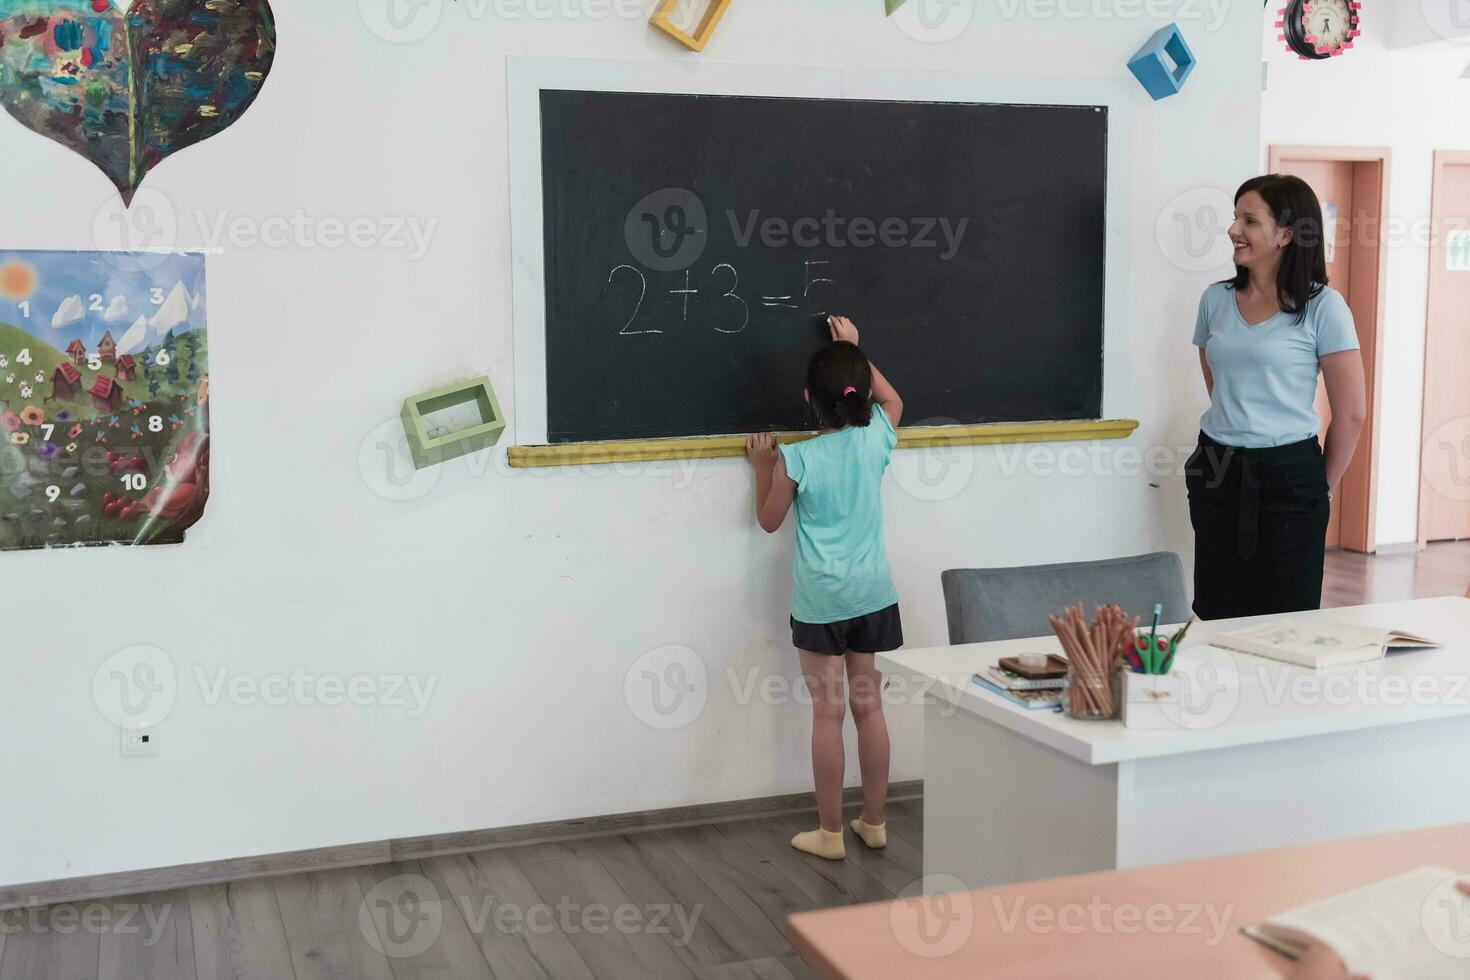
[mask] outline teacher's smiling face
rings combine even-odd
[[[1237,266],[1249,268],[1272,265],[1279,261],[1282,249],[1291,240],[1292,232],[1289,227],[1280,227],[1270,207],[1257,191],[1249,191],[1239,197],[1235,209],[1235,219],[1227,231],[1234,247],[1233,260]]]

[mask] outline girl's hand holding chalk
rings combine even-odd
[[[845,316],[828,316],[828,325],[831,331],[832,342],[845,341],[858,346],[859,334],[857,329],[850,319]]]
[[[778,446],[775,435],[770,433],[761,433],[749,436],[746,443],[746,456],[751,465],[759,469],[773,469],[779,454]]]

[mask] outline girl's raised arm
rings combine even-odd
[[[870,359],[872,377],[871,396],[878,403],[894,428],[898,428],[903,409],[902,398]],[[834,341],[847,341],[859,346],[859,332],[850,319],[840,316],[829,316],[828,323]]]
[[[901,398],[879,369],[870,360],[870,366],[872,374],[872,397],[881,407],[894,429],[898,428],[903,409],[903,403]]]

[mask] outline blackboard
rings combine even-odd
[[[550,443],[808,429],[813,424],[802,394],[806,361],[827,338],[819,315],[833,311],[851,316],[862,332],[862,347],[905,397],[905,425],[1095,419],[1101,417],[1107,137],[1107,107],[874,101],[543,90],[540,101],[546,307],[547,432]]]

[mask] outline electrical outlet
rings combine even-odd
[[[158,745],[156,729],[152,728],[131,728],[125,727],[120,729],[121,733],[121,752],[123,757],[154,756],[158,755]]]

